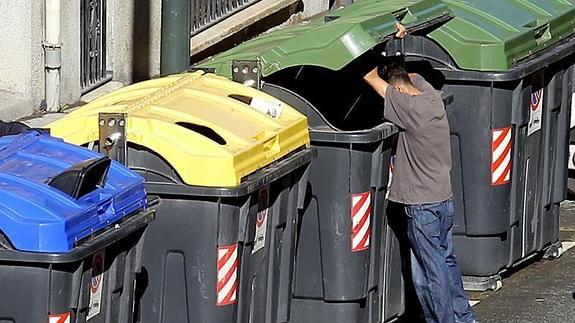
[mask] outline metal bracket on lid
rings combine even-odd
[[[393,63],[400,66],[405,66],[405,57],[404,53],[405,53],[404,39],[390,39],[386,44],[384,49],[380,55],[388,61],[388,63]],[[410,36],[405,36],[408,37]]]
[[[125,128],[126,124],[126,115],[123,113],[100,113],[98,118],[99,122],[99,152],[115,160],[120,163],[125,165],[127,161],[127,155],[126,132]]]
[[[236,60],[232,62],[232,80],[241,84],[255,88],[259,90],[261,89],[261,79],[260,66],[259,61],[255,60]]]

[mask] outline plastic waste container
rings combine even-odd
[[[411,32],[430,28],[451,18],[446,5],[439,1],[392,1],[364,2],[335,11],[300,25],[268,33],[194,66],[194,68],[212,68],[217,73],[247,84],[256,84],[263,79],[262,90],[275,96],[293,106],[308,116],[312,143],[318,150],[318,158],[312,162],[310,173],[310,193],[301,224],[296,263],[295,288],[292,303],[292,322],[330,321],[337,322],[377,322],[390,321],[404,312],[404,297],[398,241],[387,223],[385,209],[390,160],[396,127],[382,121],[384,102],[361,78],[380,61],[376,60],[366,65],[364,57],[372,52],[373,47],[394,38],[396,21],[402,21]]]
[[[404,61],[409,71],[420,73],[437,88],[453,94],[454,102],[447,109],[452,135],[452,178],[455,202],[454,242],[466,288],[474,289],[495,289],[501,286],[499,273],[539,253],[545,252],[545,256],[559,256],[561,252],[559,237],[559,204],[565,197],[568,127],[571,102],[574,41],[573,40],[575,7],[561,0],[529,1],[443,1],[455,17],[446,23],[420,28],[413,28],[414,6],[430,5],[429,1],[410,2],[366,0],[298,26],[263,35],[203,62],[198,66],[214,68],[217,73],[242,80],[243,68],[233,69],[230,61],[259,60],[261,80],[285,86],[291,87],[323,67],[330,70],[338,70],[355,59],[357,74],[364,73],[361,61],[370,66],[384,58]],[[369,15],[387,9],[412,30],[404,40],[387,41],[387,37],[369,38],[376,34],[373,30],[355,37],[329,37],[336,30],[361,30],[369,26],[380,32],[393,23],[377,19],[369,20]],[[336,85],[327,77],[303,88],[305,98],[325,82],[334,92],[354,90]],[[342,48],[355,54],[340,54]],[[352,77],[353,82],[360,82],[357,77]],[[372,118],[363,114],[357,118]],[[401,6],[410,9],[397,10]]]
[[[145,178],[149,195],[159,196],[161,201],[157,209],[157,220],[149,228],[143,250],[143,275],[139,277],[141,298],[137,304],[140,322],[285,322],[289,316],[298,209],[304,200],[308,164],[316,152],[309,147],[309,135],[305,116],[269,95],[218,76],[196,72],[147,81],[121,89],[81,108],[60,121],[49,125],[53,134],[77,144],[95,143],[96,147],[115,141],[117,132],[102,136],[108,126],[121,120],[100,113],[122,111],[127,150],[126,163]]]
[[[309,175],[308,194],[304,204],[304,212],[300,222],[291,322],[331,321],[336,322],[378,322],[381,315],[393,318],[403,313],[403,291],[399,245],[385,217],[388,168],[395,135],[397,131],[396,127],[388,123],[382,123],[366,129],[342,130],[325,119],[319,109],[312,105],[301,96],[285,88],[267,83],[263,89],[307,114],[310,121],[310,133],[312,144],[318,151],[318,158],[312,162]]]
[[[135,274],[140,270],[141,250],[144,230],[154,215],[147,207],[144,180],[123,166],[87,149],[71,145],[36,131],[15,136],[0,137],[0,285],[0,317],[7,322],[131,322],[133,314]]]
[[[479,290],[496,289],[501,286],[499,273],[539,253],[547,257],[558,257],[562,251],[559,235],[559,203],[565,199],[567,172],[568,136],[573,86],[571,77],[575,60],[575,40],[574,36],[575,7],[562,1],[472,1],[464,2],[446,0],[455,18],[425,36],[415,35],[402,41],[388,44],[384,51],[392,53],[399,49],[406,55],[406,68],[420,72],[433,81],[435,86],[454,95],[454,102],[447,109],[452,135],[452,152],[453,162],[452,177],[455,199],[454,243],[466,288]]]

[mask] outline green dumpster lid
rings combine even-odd
[[[375,46],[392,37],[395,33],[395,22],[400,21],[411,31],[427,27],[432,24],[449,19],[450,15],[447,5],[439,0],[422,0],[416,1],[394,0],[384,1],[364,1],[314,19],[307,23],[278,30],[260,36],[244,43],[230,50],[215,56],[197,65],[199,67],[206,67],[215,68],[218,74],[231,77],[231,60],[259,59],[264,77],[276,72],[289,67],[305,65],[311,65],[323,67],[333,70],[339,70]]]
[[[459,68],[464,69],[487,71],[497,71],[510,69],[515,63],[551,46],[557,42],[568,37],[575,32],[575,5],[569,0],[442,0],[448,4],[455,18],[451,20],[429,34],[430,38],[434,40],[448,52]]]

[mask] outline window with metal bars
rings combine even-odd
[[[101,85],[110,80],[112,76],[112,72],[107,70],[106,65],[106,0],[81,0],[80,8],[81,32],[81,62],[80,66],[81,74],[81,92],[85,93]]]
[[[191,34],[192,36],[201,32],[213,25],[247,7],[262,0],[190,0],[191,16]]]

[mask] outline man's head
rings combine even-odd
[[[395,64],[391,64],[384,67],[381,75],[382,78],[398,91],[402,93],[415,94],[419,92],[412,83],[408,73],[401,67]]]

